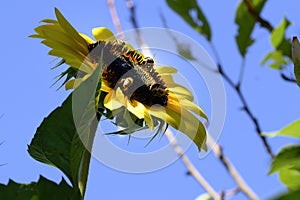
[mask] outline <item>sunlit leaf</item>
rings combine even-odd
[[[81,140],[84,138],[88,137],[89,132],[84,132],[81,128],[85,128],[82,124],[86,123],[85,126],[89,125],[88,121],[90,116],[90,108],[95,109],[95,103],[91,106],[87,106],[92,103],[86,101],[86,98],[91,99],[89,95],[93,87],[97,87],[97,82],[100,75],[100,68],[98,67],[93,74],[85,81],[65,100],[61,106],[57,108],[47,117],[43,121],[37,130],[33,139],[28,149],[29,154],[35,159],[39,161],[59,168],[69,179],[74,187],[78,187],[79,174],[82,157],[85,150],[86,150]],[[78,102],[74,104],[73,99],[73,94],[87,95],[87,97],[82,97],[81,106],[78,106]],[[82,122],[81,126],[79,128],[77,123],[75,126],[74,120],[74,116]],[[78,137],[78,130],[81,134],[85,133],[88,135]],[[74,114],[74,105],[77,106],[75,110],[80,112],[76,112],[77,115]],[[82,113],[79,117],[78,113]],[[95,95],[93,99],[95,102]],[[86,89],[90,87],[90,90]]]
[[[278,135],[281,136],[287,136],[291,137],[300,138],[300,120],[297,120],[293,122],[282,129],[278,131],[266,133],[263,134],[266,135],[267,135],[271,137],[278,136]]]
[[[264,58],[261,63],[261,65],[265,65],[269,60],[271,60],[274,62],[270,64],[269,67],[275,69],[280,70],[282,67],[282,65],[286,65],[287,63],[287,62],[283,55],[281,51],[275,51],[277,50],[273,51],[267,54]]]
[[[11,180],[9,181],[8,185],[0,184],[0,199],[7,200],[41,200],[45,199],[50,200],[65,199],[80,200],[81,198],[79,191],[71,187],[67,184],[65,180],[63,180],[58,184],[55,183],[41,176],[38,182],[33,182],[29,184],[25,184],[17,183]]]
[[[274,48],[277,49],[278,49],[280,45],[283,41],[285,38],[285,32],[288,26],[291,24],[290,21],[285,18],[284,18],[278,27],[273,30],[271,34],[271,42]]]
[[[237,9],[235,18],[235,22],[238,26],[238,32],[235,38],[237,43],[240,54],[244,57],[246,55],[248,47],[252,45],[254,41],[251,37],[254,27],[256,22],[255,19],[248,10],[248,9],[244,1],[241,1]],[[252,2],[251,0],[254,9],[258,14],[261,12],[266,1],[267,0],[253,0]]]
[[[192,27],[199,33],[205,36],[207,40],[211,41],[211,32],[209,24],[204,14],[198,4],[196,0],[183,1],[181,0],[166,0],[167,3],[169,7],[173,10],[179,15]]]
[[[211,197],[212,196],[207,193],[203,194],[202,194],[198,196],[195,200],[213,200],[213,198]]]
[[[297,37],[293,37],[292,46],[292,58],[294,65],[294,72],[298,86],[300,87],[300,45],[298,40]]]
[[[272,199],[277,200],[299,200],[300,192],[300,190],[296,191],[291,191],[285,194],[283,194],[275,198]]]
[[[281,169],[279,172],[279,177],[282,183],[288,187],[289,189],[294,190],[300,190],[300,172],[299,170],[289,169]]]
[[[277,156],[273,159],[269,173],[270,174],[271,174],[282,169],[291,169],[300,170],[300,145],[290,145],[281,149]]]

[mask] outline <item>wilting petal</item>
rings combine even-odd
[[[99,28],[94,28],[92,29],[92,33],[95,38],[97,41],[114,40],[115,38],[112,32],[108,29],[104,27],[97,27]]]

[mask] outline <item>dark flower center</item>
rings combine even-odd
[[[128,49],[123,41],[115,41],[109,42],[99,41],[88,46],[90,54],[89,55],[90,60],[94,63],[98,63],[101,56],[103,64],[102,69],[102,79],[112,88],[120,88],[124,94],[126,96],[131,100],[136,100],[147,106],[151,106],[157,104],[164,106],[167,105],[168,95],[168,90],[167,90],[164,82],[154,68],[154,63],[153,58],[145,57],[136,50]]]

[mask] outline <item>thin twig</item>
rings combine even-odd
[[[126,38],[124,36],[124,32],[123,34],[122,28],[117,12],[115,7],[114,0],[109,0],[107,1],[109,9],[112,19],[113,22],[115,27],[116,27],[117,32],[122,39]]]
[[[284,79],[286,81],[296,83],[297,81],[293,78],[291,78],[287,76],[282,72],[280,73],[282,74],[280,74],[283,80]]]
[[[243,193],[253,200],[257,200],[258,198],[257,196],[247,184],[237,170],[232,164],[226,156],[224,155],[222,147],[218,144],[216,142],[212,137],[208,134],[207,144],[211,147],[213,152],[214,152],[215,156],[219,158],[219,159],[232,177],[235,181],[238,186]]]
[[[183,162],[186,166],[189,172],[212,197],[217,200],[221,200],[220,196],[204,178],[190,161],[187,156],[185,156],[183,151],[181,147],[178,145],[176,140],[172,133],[168,130],[167,129],[165,133],[171,144],[173,145],[174,149],[177,153]],[[138,28],[138,26],[137,22],[135,18],[135,10],[133,2],[129,0],[127,0],[127,5],[131,12],[131,21],[136,31],[139,44],[142,47],[146,47],[146,44],[145,44],[142,36]],[[151,53],[148,49],[149,52],[148,55],[151,55]],[[118,15],[115,15],[111,17],[115,17]]]
[[[247,102],[241,90],[241,85],[243,76],[240,76],[240,78],[237,84],[236,85],[233,81],[223,69],[223,67],[220,63],[220,60],[217,59],[217,67],[221,75],[236,92],[243,106],[243,109],[249,117],[254,124],[256,131],[256,132],[262,141],[265,148],[267,152],[273,160],[274,156],[271,147],[268,142],[265,136],[261,134],[262,132],[262,130],[259,123],[257,119],[251,111]],[[213,44],[211,43],[210,42],[211,48],[212,48],[216,58],[219,58],[218,53],[215,49]],[[240,70],[244,70],[243,68]]]
[[[182,149],[178,144],[172,132],[168,129],[167,129],[165,133],[165,134],[172,145],[175,151],[183,162],[187,168],[189,173],[190,174],[194,177],[207,192],[215,199],[221,199],[221,197],[212,187],[203,177],[191,162],[187,156],[184,153]]]
[[[265,28],[270,32],[272,32],[274,28],[272,26],[269,22],[260,16],[260,15],[255,9],[251,1],[249,0],[243,0],[247,7],[249,12],[261,26]]]
[[[135,6],[132,0],[126,0],[126,3],[128,8],[130,12],[130,20],[135,30],[137,37],[137,41],[139,45],[141,48],[142,53],[146,56],[150,56],[149,57],[152,55],[149,49],[148,50],[148,46],[145,42],[140,31],[136,18],[136,13]]]

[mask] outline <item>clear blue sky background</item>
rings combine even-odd
[[[18,182],[27,183],[38,180],[39,174],[58,182],[62,175],[57,169],[40,163],[32,159],[27,152],[27,147],[41,121],[66,98],[67,94],[64,90],[56,91],[55,87],[49,88],[60,71],[49,69],[54,65],[53,58],[47,55],[49,49],[39,44],[38,40],[29,39],[28,37],[41,19],[48,18],[54,18],[54,7],[58,8],[73,25],[78,30],[85,33],[90,33],[91,27],[102,26],[115,30],[105,0],[80,1],[20,1],[12,0],[2,2],[0,13],[2,29],[0,33],[2,66],[0,82],[1,93],[0,115],[4,114],[0,120],[0,141],[4,142],[0,147],[0,163],[7,164],[0,167],[0,183],[7,183],[10,178]],[[186,168],[179,160],[170,166],[155,172],[143,174],[132,174],[119,172],[105,166],[93,158],[91,168],[87,193],[87,199],[193,199],[205,192],[192,177],[186,175]],[[259,63],[263,57],[271,48],[267,32],[257,26],[253,35],[257,38],[257,42],[251,48],[247,57],[245,74],[242,89],[249,103],[251,109],[258,118],[264,131],[270,131],[279,129],[294,120],[299,118],[299,105],[300,93],[296,85],[283,81],[277,72],[266,67],[260,67]],[[227,114],[224,128],[219,141],[224,148],[225,153],[235,165],[247,182],[261,198],[268,198],[286,189],[279,182],[277,175],[267,176],[270,160],[257,136],[253,125],[246,114],[240,110],[241,104],[234,91],[225,83],[227,98]],[[213,33],[213,40],[220,54],[225,70],[237,81],[241,61],[234,39],[237,28],[234,24],[234,14],[238,1],[212,1],[199,1],[210,23]],[[207,42],[169,9],[164,1],[135,1],[138,20],[141,27],[163,27],[159,15],[160,10],[166,18],[170,28],[185,33],[203,45],[210,52]],[[217,191],[235,188],[235,184],[220,162],[211,154],[203,160],[199,160],[196,148],[192,147],[186,153],[199,170]],[[277,1],[269,1],[262,13],[274,26],[278,25],[284,15],[294,23],[288,31],[288,37],[295,35],[300,35],[299,12],[296,8],[298,1],[292,0],[284,3]],[[129,12],[124,1],[118,1],[116,5],[124,30],[132,28],[129,19]],[[269,140],[275,152],[279,150],[281,146],[295,141],[283,138],[275,138]],[[244,195],[240,194],[233,199],[244,199]]]

